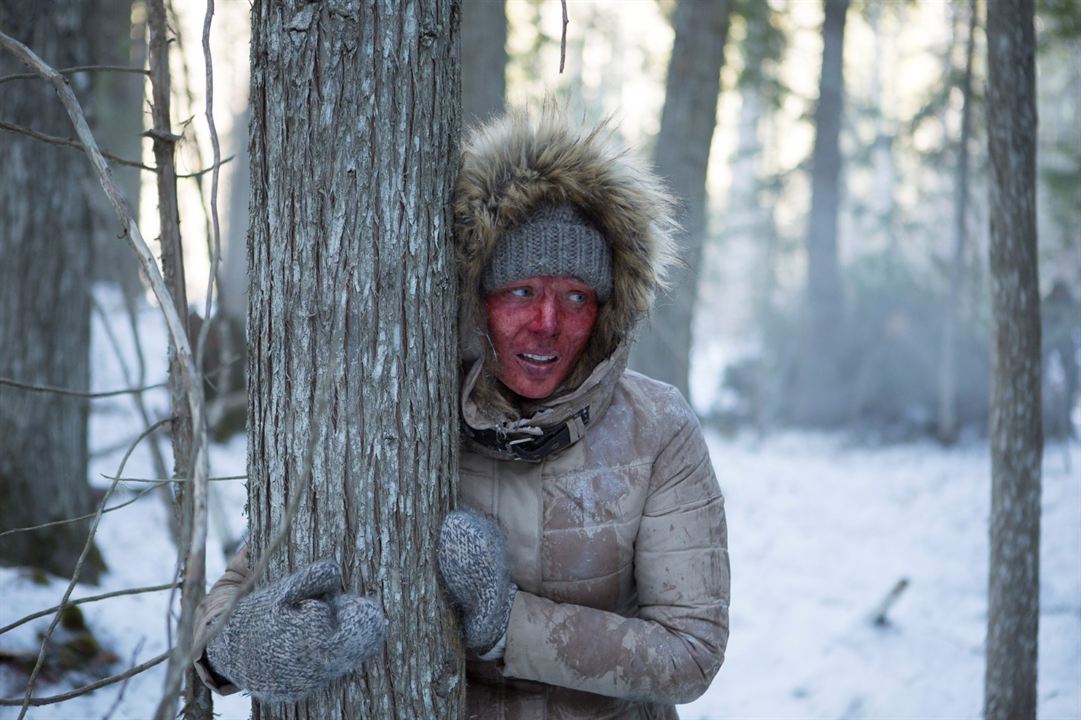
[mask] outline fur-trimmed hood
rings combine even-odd
[[[674,258],[673,201],[653,172],[617,142],[608,122],[593,128],[578,128],[568,121],[565,110],[550,100],[537,113],[515,110],[473,130],[465,142],[455,198],[455,240],[460,286],[460,348],[463,360],[471,365],[493,352],[486,336],[487,321],[480,286],[485,267],[502,235],[544,204],[574,204],[602,233],[611,246],[613,267],[612,299],[601,305],[592,337],[577,367],[560,390],[533,409],[547,408],[562,396],[575,393],[621,345],[628,346],[639,322],[648,312],[657,289],[664,286],[667,269]],[[473,393],[487,415],[504,417],[515,414],[494,393],[496,382],[485,370],[472,377]]]

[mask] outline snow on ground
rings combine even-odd
[[[880,447],[853,445],[844,436],[783,433],[762,439],[709,436],[712,458],[726,495],[733,580],[730,641],[725,664],[708,693],[679,711],[685,720],[736,718],[978,718],[981,710],[988,551],[989,455],[986,441],[946,450],[930,443]],[[1050,445],[1045,455],[1042,531],[1039,716],[1049,720],[1081,718],[1081,446]],[[98,538],[110,570],[99,586],[78,585],[72,598],[170,581],[176,555],[168,535],[166,507],[155,491],[129,507],[103,517]],[[98,638],[120,658],[114,673],[165,650],[168,592],[108,599],[81,607]],[[151,717],[164,681],[164,664],[129,681],[69,702],[31,709],[28,718],[49,719]],[[57,602],[67,582],[36,585],[18,570],[0,567],[0,626]],[[245,494],[242,482],[214,483],[207,573],[212,580],[223,571],[222,535],[242,532]],[[142,430],[129,397],[94,401],[90,433],[92,449],[114,448]],[[100,390],[127,385],[98,321],[95,317],[93,387]],[[164,335],[154,310],[146,309],[140,322],[148,356],[147,382],[165,378]],[[211,449],[211,475],[243,474],[246,461],[243,437]],[[48,626],[48,616],[0,636],[0,650],[37,650],[36,638]],[[876,629],[868,619],[901,577],[910,583],[889,613],[891,626]],[[122,447],[94,456],[90,474],[96,487],[108,486],[101,474],[115,475]],[[225,720],[248,718],[250,705],[243,695],[215,699],[215,711]],[[150,455],[140,447],[123,473],[130,477],[155,477]],[[22,695],[20,685],[8,669],[0,669],[0,696]],[[77,678],[56,684],[39,684],[35,695],[52,695],[92,680]],[[167,411],[167,394],[159,389],[148,394],[148,407],[155,420]],[[124,323],[116,322],[116,332],[129,359],[134,357]],[[118,503],[146,485],[134,485],[110,502]],[[118,319],[115,297],[99,298]],[[18,708],[3,707],[0,718],[17,718]]]
[[[931,443],[884,447],[851,447],[839,436],[784,434],[759,442],[710,438],[712,458],[726,496],[732,575],[731,634],[726,661],[710,690],[699,700],[680,709],[682,718],[975,718],[981,715],[986,617],[990,461],[985,441],[946,451]],[[1081,447],[1049,446],[1044,460],[1038,713],[1041,718],[1081,719]],[[877,629],[869,619],[900,578],[910,583],[889,614],[892,625]]]

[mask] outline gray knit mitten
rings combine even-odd
[[[443,522],[438,550],[438,562],[446,587],[453,601],[462,610],[466,646],[483,655],[494,647],[505,633],[517,587],[511,580],[508,568],[504,536],[499,527],[484,515],[471,510],[460,510],[449,513]]]
[[[342,576],[339,564],[321,560],[240,600],[222,630],[207,646],[207,657],[213,670],[264,702],[295,702],[343,675],[356,669],[381,646],[386,632],[386,621],[380,608],[371,600],[342,592]]]

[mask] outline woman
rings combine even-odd
[[[599,129],[585,134],[574,129],[549,105],[535,118],[516,112],[477,130],[465,147],[455,203],[463,367],[460,503],[468,509],[447,516],[440,539],[439,560],[446,588],[461,609],[469,657],[467,698],[470,718],[675,718],[674,704],[690,701],[705,691],[722,662],[728,633],[729,570],[723,501],[696,418],[677,390],[625,369],[635,330],[648,311],[671,256],[671,202],[654,177]],[[367,601],[340,593],[340,578],[333,563],[318,563],[245,599],[198,665],[214,689],[246,688],[263,699],[294,700],[359,665],[382,642],[382,613]],[[204,615],[211,622],[246,573],[247,559],[239,556],[208,596]],[[326,638],[315,656],[303,659],[280,644],[289,636]],[[267,614],[285,599],[304,612]],[[328,606],[349,618],[334,624]],[[274,636],[273,653],[263,639]]]

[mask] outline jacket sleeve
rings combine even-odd
[[[675,704],[688,702],[703,694],[722,664],[728,636],[729,568],[724,503],[696,417],[680,397],[682,425],[655,459],[650,487],[634,547],[635,578],[639,607],[636,618],[577,605],[563,604],[520,590],[514,603],[508,627],[504,675],[630,700]]]
[[[212,690],[223,695],[229,695],[237,692],[241,689],[213,671],[209,664],[206,653],[207,637],[209,626],[239,592],[241,586],[249,575],[248,550],[247,545],[241,547],[230,561],[224,573],[214,584],[197,609],[195,620],[195,635],[193,648],[198,654],[194,665],[197,673],[204,684]]]

